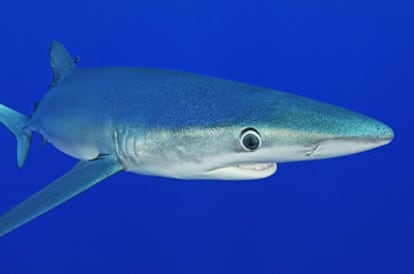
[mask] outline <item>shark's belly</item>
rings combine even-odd
[[[100,149],[94,144],[90,143],[78,142],[74,142],[71,140],[67,140],[59,138],[55,138],[53,137],[49,139],[50,143],[59,150],[75,158],[82,160],[89,160],[94,159],[99,155],[103,153],[100,153]]]
[[[61,105],[60,107],[45,105],[42,109],[35,113],[29,124],[28,128],[32,131],[40,133],[45,140],[61,151],[75,158],[83,160],[96,158],[99,154],[109,154],[113,152],[112,140],[111,136],[112,128],[110,121],[103,119],[97,119],[99,113],[90,112],[90,115],[86,115],[84,110],[78,107]]]
[[[106,146],[102,146],[102,141],[98,140],[104,136],[99,128],[87,126],[83,123],[79,123],[73,120],[57,119],[51,119],[47,118],[40,118],[31,128],[32,131],[39,132],[46,141],[54,146],[61,151],[75,158],[82,160],[88,160],[96,158],[100,154],[107,154],[108,152]]]

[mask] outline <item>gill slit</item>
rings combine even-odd
[[[131,129],[129,126],[125,126],[122,130],[122,134],[120,142],[122,154],[124,158],[128,163],[133,165],[136,166],[139,164],[139,156],[136,149],[137,144],[137,140],[136,131]]]
[[[125,127],[123,136],[124,136],[123,140],[122,141],[122,149],[125,156],[128,160],[128,162],[130,161],[130,157],[127,156],[129,156],[127,152],[128,152],[127,148],[128,140],[129,136],[128,135],[129,132],[128,127]]]
[[[113,131],[114,132],[113,136],[115,145],[115,149],[119,159],[126,165],[128,166],[135,163],[134,154],[132,156],[128,148],[128,144],[129,144],[128,140],[130,139],[130,130],[128,130],[128,127],[120,127]],[[131,148],[134,150],[134,147]]]
[[[133,136],[133,149],[136,161],[136,164],[138,164],[139,158],[138,151],[137,147],[138,149],[138,142],[137,138],[138,134],[135,133]]]
[[[118,129],[115,129],[113,132],[113,139],[115,146],[115,151],[118,158],[123,162],[124,160],[124,156],[120,148],[119,143],[119,138]]]

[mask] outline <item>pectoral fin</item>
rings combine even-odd
[[[59,205],[89,188],[108,177],[122,170],[122,166],[113,156],[103,156],[94,160],[88,161],[81,161],[70,171],[58,179],[13,208],[0,217],[0,237],[37,217]]]

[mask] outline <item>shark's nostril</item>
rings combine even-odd
[[[318,150],[320,148],[320,144],[317,144],[317,145],[312,148],[312,149],[305,154],[306,157],[310,157],[314,155]]]

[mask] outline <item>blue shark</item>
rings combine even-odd
[[[48,92],[29,117],[0,104],[0,122],[14,134],[17,140],[17,166],[22,167],[27,157],[33,133],[37,133],[61,151],[80,160],[73,169],[30,197],[18,204],[0,217],[0,237],[77,195],[118,172],[125,171],[145,175],[184,179],[244,180],[265,178],[275,173],[279,163],[329,158],[356,153],[385,145],[393,139],[394,133],[387,125],[366,116],[341,108],[292,94],[197,74],[159,69],[125,67],[77,68],[78,58],[72,58],[60,41],[52,41],[50,47],[50,60],[53,76]]]

